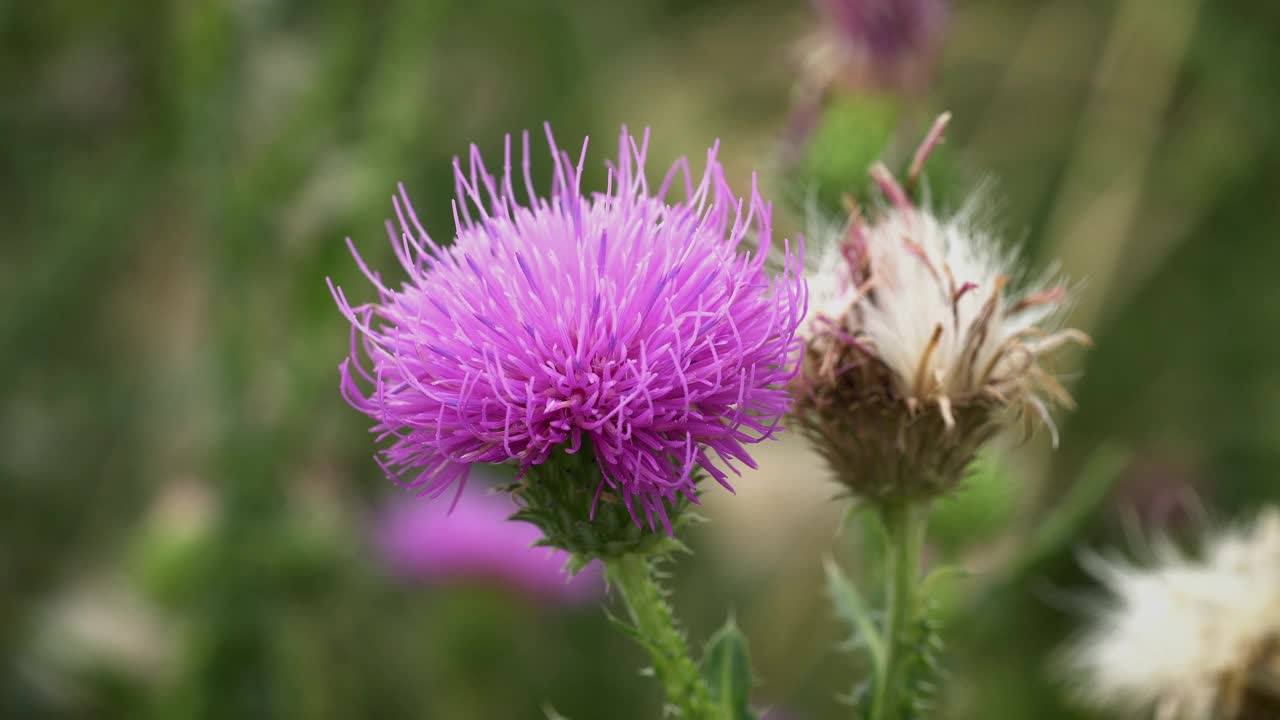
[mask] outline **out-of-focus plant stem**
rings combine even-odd
[[[909,699],[905,697],[907,666],[913,654],[912,629],[918,614],[919,600],[920,570],[930,508],[928,502],[900,502],[884,506],[879,512],[887,534],[884,562],[885,582],[884,669],[874,680],[870,719],[875,720],[896,720]]]

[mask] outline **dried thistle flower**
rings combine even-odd
[[[1071,397],[1040,362],[1047,354],[1069,342],[1088,342],[1078,330],[1045,330],[1057,319],[1067,294],[1060,285],[1014,289],[1020,274],[1016,253],[1000,250],[993,236],[976,221],[974,204],[953,217],[940,218],[909,199],[931,150],[941,141],[948,115],[938,119],[916,154],[904,189],[883,165],[874,166],[870,174],[890,203],[868,221],[855,206],[839,241],[830,243],[811,277],[812,309],[800,331],[808,346],[796,393],[795,418],[853,494],[876,501],[933,497],[954,487],[981,444],[991,437],[1012,410],[1026,420],[1028,433],[1040,419],[1057,439],[1049,404],[1071,405]]]
[[[1280,717],[1280,510],[1265,510],[1253,525],[1224,534],[1210,541],[1203,559],[1192,559],[1165,544],[1160,547],[1156,564],[1148,568],[1090,555],[1086,561],[1088,569],[1110,590],[1113,600],[1065,655],[1065,668],[1077,678],[1079,696],[1089,703],[1139,715],[1154,713],[1155,720],[1258,720]]]

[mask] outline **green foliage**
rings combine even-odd
[[[988,540],[1002,532],[1015,517],[1020,491],[1024,486],[1019,484],[998,452],[988,449],[979,453],[966,472],[965,477],[957,491],[940,499],[930,520],[930,538],[941,551],[951,558],[981,542]]]
[[[927,129],[907,120],[916,116],[927,117],[902,97],[873,95],[835,96],[821,109],[816,126],[805,140],[800,160],[790,173],[797,207],[807,209],[812,201],[821,217],[843,218],[847,213],[846,198],[852,198],[861,208],[875,208],[884,204],[884,197],[867,173],[874,164],[882,162],[904,182],[915,152]],[[948,144],[944,142],[932,151],[918,183],[909,189],[917,202],[944,210],[950,209],[959,193],[961,177]]]
[[[757,716],[751,708],[750,698],[754,680],[745,636],[731,616],[705,644],[700,662],[695,663],[683,631],[676,622],[658,566],[660,559],[635,555],[610,558],[606,563],[609,579],[616,586],[628,612],[628,621],[609,614],[609,619],[618,630],[644,648],[653,662],[652,673],[664,687],[669,709],[687,720],[754,720]]]
[[[806,143],[801,161],[794,173],[801,195],[814,194],[821,211],[830,216],[842,216],[844,212],[843,197],[849,195],[865,207],[880,200],[867,171],[878,161],[885,160],[902,116],[900,100],[889,96],[877,97],[838,98],[823,109],[818,123]]]
[[[833,560],[827,559],[824,564],[827,591],[838,617],[848,625],[851,635],[843,647],[848,650],[864,650],[869,658],[872,677],[883,675],[885,659],[884,641],[876,625],[877,617],[856,586]],[[862,695],[864,691],[861,687],[854,692],[855,697]]]
[[[921,720],[928,716],[940,690],[943,673],[940,661],[942,609],[940,583],[964,572],[956,566],[937,567],[922,579],[917,575],[929,505],[908,508],[876,508],[872,511],[882,538],[868,550],[885,557],[881,580],[885,581],[884,611],[876,610],[852,580],[829,558],[824,564],[827,592],[838,617],[847,625],[851,633],[841,649],[863,653],[867,660],[866,676],[845,699],[856,709],[858,718],[883,718],[887,720]]]
[[[869,661],[869,675],[854,687],[845,700],[858,709],[859,717],[864,717],[869,713],[872,687],[885,673],[885,654],[884,641],[877,626],[878,614],[873,611],[856,586],[833,560],[829,558],[824,561],[824,570],[827,592],[839,618],[848,626],[850,635],[840,648],[849,651],[864,651]]]
[[[143,590],[160,603],[170,607],[188,607],[212,579],[213,539],[208,532],[180,534],[167,533],[154,528],[149,528],[134,540],[129,562],[132,573]]]
[[[703,651],[702,670],[707,682],[716,720],[754,720],[757,716],[750,708],[750,697],[753,679],[746,638],[731,616],[722,627],[710,638]]]

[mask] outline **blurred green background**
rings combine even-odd
[[[700,155],[716,137],[738,189],[757,167],[779,198],[796,197],[799,180],[777,171],[780,139],[793,107],[797,54],[819,22],[803,0],[546,0],[133,0],[0,1],[0,288],[0,368],[6,380],[0,412],[0,718],[540,718],[545,703],[571,718],[658,718],[658,688],[638,673],[644,654],[612,631],[598,606],[541,606],[491,584],[433,588],[397,581],[371,552],[371,517],[396,492],[374,465],[367,421],[339,399],[336,370],[349,336],[323,282],[330,275],[355,299],[373,299],[342,243],[349,234],[374,267],[392,268],[382,225],[396,181],[404,180],[435,237],[450,236],[451,158],[475,142],[492,154],[506,133],[551,122],[564,145],[591,134],[597,179],[619,124],[653,127],[656,161]],[[953,589],[947,662],[954,669],[939,718],[1079,718],[1052,671],[1052,651],[1080,624],[1079,599],[1091,590],[1072,553],[1159,530],[1176,533],[1248,514],[1280,494],[1280,336],[1275,332],[1280,262],[1280,5],[1268,0],[968,0],[953,6],[936,83],[903,118],[912,139],[940,109],[955,113],[946,153],[971,183],[989,175],[1002,229],[1041,267],[1055,259],[1081,286],[1073,319],[1098,345],[1071,361],[1079,410],[1063,419],[1062,449],[1006,443],[937,521],[934,552],[976,571]],[[759,702],[797,719],[850,717],[837,695],[853,687],[859,664],[835,647],[844,636],[821,591],[821,558],[829,551],[856,562],[823,468],[794,440],[761,450],[762,469],[739,480],[737,497],[716,491],[675,574],[676,604],[697,644],[732,606],[753,643]],[[864,171],[863,134],[828,122],[823,191]],[[1099,474],[1115,484],[1057,539],[1036,533],[1065,497]],[[802,213],[780,207],[786,234],[798,233]]]

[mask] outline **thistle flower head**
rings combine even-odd
[[[1248,720],[1275,717],[1280,710],[1280,511],[1269,509],[1250,527],[1225,534],[1209,542],[1205,556],[1195,560],[1166,547],[1155,567],[1142,567],[1092,556],[1088,567],[1111,592],[1113,599],[1065,656],[1068,669],[1078,678],[1080,696],[1094,704],[1136,713],[1153,711],[1157,720]]]
[[[909,195],[932,148],[939,142],[948,117],[942,116],[915,156],[905,189],[882,165],[872,169],[872,176],[890,203],[869,220],[856,207],[839,240],[830,244],[811,280],[814,308],[801,330],[808,348],[795,414],[844,482],[856,493],[871,499],[933,495],[953,487],[978,448],[997,429],[1005,407],[1021,413],[1029,424],[1040,418],[1056,436],[1048,403],[1070,404],[1070,397],[1040,362],[1044,356],[1067,342],[1088,340],[1076,330],[1047,331],[1044,326],[1055,320],[1066,294],[1060,286],[1014,289],[1019,274],[1016,255],[999,250],[993,237],[976,222],[973,207],[946,219],[914,205]]]
[[[773,436],[789,403],[785,385],[794,374],[801,345],[794,335],[807,300],[795,255],[784,242],[782,277],[775,279],[764,268],[772,244],[771,209],[754,187],[745,201],[732,195],[713,147],[696,184],[683,158],[653,187],[645,173],[648,133],[638,140],[623,130],[605,191],[584,195],[582,183],[586,143],[576,161],[557,147],[547,127],[554,171],[550,195],[541,198],[533,188],[528,134],[516,171],[508,137],[500,175],[490,174],[473,146],[468,168],[456,161],[455,241],[442,248],[425,233],[403,189],[393,201],[397,221],[386,226],[407,281],[396,287],[356,259],[378,292],[378,301],[353,307],[339,288],[332,292],[353,329],[350,357],[341,364],[341,390],[350,404],[370,417],[383,447],[379,461],[390,476],[428,496],[460,491],[474,463],[511,463],[528,472],[560,450],[573,454],[589,448],[597,470],[585,495],[593,514],[600,501],[620,502],[637,525],[661,523],[670,531],[667,506],[694,499],[694,471],[701,470],[728,488],[727,474],[713,459],[735,472],[734,461],[754,467],[745,446]],[[749,234],[754,236],[754,251],[738,250]],[[669,200],[672,189],[683,189],[683,199]]]
[[[819,76],[822,84],[835,82],[862,87],[866,86],[896,89],[910,89],[922,86],[927,79],[940,46],[947,13],[946,0],[815,0],[816,7],[824,22],[821,32],[811,41],[808,65],[811,75]]]

